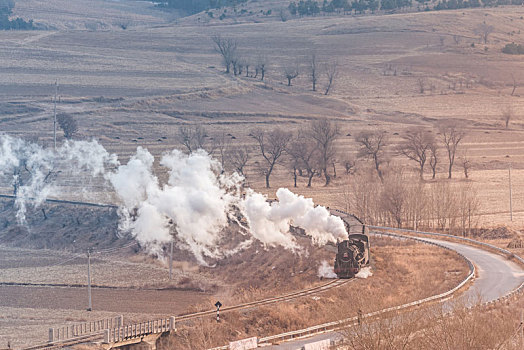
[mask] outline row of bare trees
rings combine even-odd
[[[354,176],[345,191],[345,201],[346,209],[361,218],[368,224],[402,227],[410,227],[415,229],[428,228],[467,235],[477,226],[480,212],[480,201],[475,187],[469,182],[451,183],[447,181],[427,182],[418,181],[416,177],[399,167],[389,168],[382,181],[370,170],[360,172]]]
[[[221,134],[209,136],[200,124],[179,127],[178,140],[185,150],[190,153],[197,149],[202,148],[219,159],[223,168],[243,174],[245,168],[255,151],[259,154],[261,160],[254,163],[265,178],[266,187],[270,187],[270,179],[276,167],[282,165],[287,165],[292,173],[295,188],[299,177],[306,177],[307,187],[311,187],[313,178],[323,176],[326,187],[336,175],[336,166],[342,157],[347,174],[354,171],[356,160],[349,156],[344,156],[336,144],[341,135],[340,129],[336,122],[326,118],[311,121],[295,135],[280,128],[271,130],[255,129],[249,135],[255,142],[255,148],[247,145],[231,147],[231,140],[235,138],[230,134]],[[385,182],[385,169],[390,164],[392,155],[402,155],[417,165],[420,180],[424,176],[426,165],[429,164],[434,180],[440,159],[440,148],[444,149],[448,163],[448,178],[452,178],[452,171],[457,157],[459,146],[466,134],[464,130],[454,123],[449,123],[440,127],[438,134],[419,127],[411,129],[405,132],[400,143],[393,148],[389,143],[388,132],[377,130],[360,132],[354,138],[358,148],[356,159],[369,161],[381,182]],[[467,179],[471,165],[466,153],[463,151],[460,161]]]
[[[252,76],[256,79],[259,75],[262,82],[268,70],[268,58],[260,54],[254,62],[240,53],[237,40],[230,38],[226,38],[219,35],[215,35],[211,37],[214,44],[215,51],[221,55],[226,74],[233,72],[234,76],[242,75],[244,71],[246,77]],[[328,95],[333,88],[338,72],[338,64],[336,61],[330,62],[320,62],[315,53],[312,53],[306,65],[306,69],[313,91],[317,91],[317,87],[321,76],[325,76],[325,82],[324,95]],[[293,80],[303,73],[304,67],[298,61],[291,64],[287,64],[283,66],[282,71],[283,75],[287,81],[287,85],[291,86]],[[255,73],[250,75],[249,67],[254,67]]]

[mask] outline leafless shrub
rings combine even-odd
[[[458,207],[459,211],[458,212],[460,219],[460,228],[462,236],[470,236],[472,229],[476,227],[478,223],[480,216],[480,202],[477,191],[472,184],[468,183],[462,183],[459,188],[457,197]]]

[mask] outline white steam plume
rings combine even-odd
[[[218,247],[222,231],[228,224],[228,215],[233,211],[233,207],[239,200],[238,188],[241,178],[237,175],[219,175],[221,171],[220,164],[206,153],[201,150],[188,155],[176,150],[163,156],[160,163],[168,169],[169,181],[160,188],[157,178],[152,173],[153,158],[146,150],[139,148],[128,164],[120,167],[110,179],[118,195],[124,203],[123,214],[125,226],[130,229],[139,241],[158,253],[161,244],[171,240],[169,224],[171,221],[175,238],[181,246],[190,250],[201,264],[205,264],[204,257],[218,258],[223,254]],[[127,220],[136,215],[135,221]]]
[[[76,176],[82,173],[87,173],[93,177],[104,174],[106,165],[117,165],[116,156],[110,154],[100,145],[95,141],[67,141],[55,151],[43,148],[38,145],[0,133],[0,177],[7,179],[8,184],[13,188],[13,193],[16,197],[15,204],[18,210],[16,216],[19,223],[24,223],[28,204],[36,207],[43,203],[49,196],[58,194],[59,190],[55,183],[55,179],[61,172],[68,171],[69,175]]]
[[[205,264],[205,257],[218,258],[228,256],[248,247],[255,239],[267,246],[281,246],[296,251],[299,247],[289,230],[291,225],[303,228],[315,243],[320,245],[347,237],[342,219],[330,215],[326,208],[314,205],[313,201],[281,188],[277,192],[278,201],[269,203],[265,196],[248,189],[243,196],[241,192],[242,177],[236,173],[229,175],[223,172],[219,162],[202,150],[187,155],[177,150],[164,154],[159,163],[167,170],[169,178],[163,185],[153,173],[154,157],[145,149],[139,147],[126,165],[120,165],[115,155],[109,153],[95,141],[66,141],[56,151],[0,133],[0,178],[6,179],[16,197],[17,217],[20,222],[24,222],[28,204],[37,206],[50,196],[60,196],[64,187],[60,180],[70,181],[80,176],[80,185],[85,177],[105,179],[112,185],[120,201],[120,229],[131,232],[141,244],[154,254],[161,255],[163,245],[174,239],[179,246],[192,252],[201,264]],[[225,241],[225,229],[231,221],[237,221],[236,217],[240,212],[246,219],[249,227],[243,227],[249,235],[237,243],[237,247],[226,250],[220,246]]]
[[[297,195],[285,188],[281,188],[276,191],[277,201],[269,203],[264,196],[252,191],[248,192],[244,203],[244,211],[253,236],[265,244],[271,246],[280,245],[290,249],[298,248],[294,239],[289,231],[290,225],[301,227],[307,235],[311,237],[314,243],[320,245],[346,238],[347,235],[343,221],[338,217],[332,216],[324,206],[315,206],[312,199]]]
[[[318,277],[333,279],[333,278],[337,278],[337,276],[334,270],[333,266],[329,265],[327,261],[326,262],[325,260],[321,262],[321,264],[318,269],[318,274],[317,272]]]

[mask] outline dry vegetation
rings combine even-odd
[[[388,130],[388,161],[417,169],[418,165],[395,152],[396,146],[404,142],[403,136],[415,125],[439,138],[437,131],[444,121],[453,121],[464,126],[466,134],[458,149],[453,178],[464,178],[462,164],[469,166],[469,184],[478,191],[482,224],[503,223],[508,219],[507,167],[510,160],[513,168],[515,222],[523,218],[524,204],[521,176],[522,111],[518,83],[521,79],[518,58],[501,54],[500,49],[507,41],[518,41],[524,28],[522,8],[504,8],[405,14],[384,16],[308,18],[279,22],[214,26],[200,24],[172,25],[160,28],[139,27],[126,30],[57,32],[1,33],[0,39],[7,48],[0,62],[9,69],[1,73],[6,88],[2,90],[2,129],[11,134],[37,138],[40,143],[49,144],[51,133],[45,135],[37,130],[45,130],[51,111],[50,98],[37,96],[51,94],[54,79],[59,80],[61,100],[58,110],[79,120],[79,138],[96,137],[107,147],[126,159],[138,145],[144,146],[157,155],[178,145],[176,138],[179,126],[199,122],[218,134],[230,135],[232,147],[255,147],[255,141],[247,135],[255,126],[278,125],[295,133],[304,128],[306,120],[326,116],[339,124],[342,136],[336,141],[338,176],[327,190],[317,188],[323,182],[315,177],[312,189],[304,188],[305,179],[299,178],[297,191],[313,197],[322,203],[333,203],[344,190],[344,184],[353,178],[339,175],[347,160],[356,159],[359,147],[353,135],[375,129]],[[244,58],[251,62],[252,70],[261,56],[268,62],[265,80],[223,74],[219,55],[214,51],[211,37],[215,34],[235,39]],[[313,51],[321,68],[324,62],[338,61],[338,72],[334,88],[328,97],[322,94],[326,78],[320,74],[317,92],[312,92],[308,68]],[[263,160],[258,154],[249,160],[245,173],[251,186],[263,188],[263,180],[255,163]],[[293,185],[293,179],[286,167],[276,166],[273,187]],[[475,29],[484,20],[495,27],[488,43],[480,45]],[[299,63],[300,74],[289,88],[282,69],[290,61]],[[446,178],[447,162],[441,143],[436,179]],[[87,190],[103,200],[110,200],[96,187]],[[355,171],[366,167],[362,159],[354,166]],[[507,129],[505,124],[507,111],[512,113]],[[27,7],[36,5],[22,2],[19,11]],[[66,190],[63,197],[72,196],[75,191]],[[428,87],[420,93],[420,80]],[[107,11],[106,22],[115,16]]]
[[[221,316],[221,322],[217,325],[213,317],[199,319],[177,327],[179,331],[175,336],[164,340],[158,345],[162,348],[203,349],[224,344],[233,339],[240,339],[250,336],[264,336],[304,328],[308,326],[356,315],[359,309],[365,313],[378,310],[388,306],[398,305],[442,292],[451,288],[464,278],[467,273],[465,263],[453,253],[420,244],[410,244],[388,239],[376,239],[373,251],[373,276],[367,279],[358,279],[348,284],[317,296],[301,298],[295,302],[288,302],[275,306],[262,307],[255,310],[228,313]],[[259,290],[255,287],[251,292],[258,298]]]
[[[200,125],[228,142],[229,148],[250,153],[243,171],[248,185],[273,197],[276,187],[298,185],[293,191],[314,198],[316,202],[356,212],[368,222],[476,235],[479,226],[507,225],[518,228],[524,218],[524,121],[520,82],[524,80],[520,57],[500,53],[505,43],[524,41],[524,8],[514,7],[371,16],[319,17],[280,21],[277,15],[217,25],[198,14],[174,23],[175,14],[163,13],[142,2],[59,0],[46,1],[18,0],[15,15],[32,19],[52,30],[26,32],[0,31],[0,81],[0,130],[50,146],[52,141],[52,96],[55,79],[60,83],[59,113],[75,118],[78,124],[77,139],[96,139],[124,161],[141,145],[157,156],[179,145],[180,126]],[[361,302],[363,310],[373,304],[375,309],[432,294],[456,283],[464,272],[441,266],[456,266],[455,256],[423,246],[376,247],[375,275],[370,280],[353,282],[349,290],[341,289],[301,304],[283,304],[281,313],[272,309],[227,315],[218,333],[212,319],[198,320],[198,338],[183,330],[175,343],[187,347],[190,337],[199,348],[256,333],[258,327],[267,333],[297,328],[321,320],[352,314],[356,307],[339,310],[338,300],[361,300],[346,297],[359,290],[369,291]],[[306,169],[303,165],[305,154],[299,154],[301,170],[287,153],[272,175],[269,190],[260,166],[264,161],[250,132],[258,128],[267,132],[277,128],[299,137],[322,117],[338,125],[339,136],[334,144],[332,160]],[[249,251],[259,269],[250,281],[240,272],[244,257],[232,258],[220,278],[239,287],[224,294],[231,302],[263,297],[274,291],[312,283],[316,277],[310,261],[328,253],[311,251],[311,255],[278,260],[278,251],[270,258],[278,261],[272,266],[255,252]],[[88,225],[105,226],[89,215],[72,216],[52,207],[46,214],[64,217],[46,225],[41,212],[29,228],[11,228],[12,216],[5,204],[2,209],[2,243],[22,246],[24,239],[43,235],[37,246],[65,250],[75,238],[55,239],[64,236],[63,227],[77,231],[86,246]],[[2,281],[45,283],[83,283],[81,263],[57,271],[41,265],[58,261],[58,256],[39,255],[37,264],[23,252],[25,266],[15,266],[11,258],[22,251],[6,249],[0,256]],[[166,287],[165,268],[144,261],[120,262],[116,279],[108,262],[94,260],[97,283],[115,286]],[[420,183],[420,162],[410,160],[400,148],[415,130],[426,132],[438,143],[438,161],[434,180],[429,155]],[[243,58],[251,65],[251,75],[226,75],[210,38],[214,35],[235,39]],[[20,340],[38,323],[46,322],[49,312],[3,307],[1,322]],[[110,202],[114,199],[100,182],[77,179],[61,183],[60,198],[83,199],[95,202]],[[457,149],[452,179],[448,180],[448,155],[442,143],[442,125],[458,125],[465,133]],[[328,96],[324,95],[328,78],[321,74],[313,93],[308,68],[313,52],[320,66],[336,67],[336,74]],[[386,137],[380,163],[374,161],[372,152],[362,152],[364,136],[381,130]],[[478,326],[473,332],[482,332],[486,315],[459,314],[452,322]],[[119,246],[115,226],[95,239],[101,247]],[[512,166],[514,222],[509,224],[508,165]],[[484,21],[495,28],[485,44],[475,29]],[[176,283],[196,290],[203,285],[194,277],[188,280],[184,271]],[[301,71],[288,87],[284,68],[291,63]],[[87,315],[67,310],[52,320],[60,325],[68,313],[75,322]],[[518,236],[513,233],[491,242],[505,246]],[[260,0],[249,5],[256,12],[269,6]],[[263,291],[256,279],[263,277],[273,288]],[[265,63],[263,82],[254,69]],[[131,278],[138,268],[148,281]],[[3,194],[13,192],[8,183],[0,184]],[[182,258],[176,269],[193,265]],[[362,334],[377,334],[371,329],[361,329]],[[227,168],[237,168],[229,156]],[[45,329],[33,333],[45,339]],[[320,308],[332,311],[318,317]],[[272,1],[270,6],[281,6],[283,1]],[[206,280],[214,273],[203,271]],[[259,316],[265,312],[275,320]],[[502,330],[493,336],[506,337]]]
[[[520,314],[517,310],[522,309],[523,300],[521,299],[510,306],[506,305],[500,305],[493,309],[487,311],[484,307],[478,306],[468,310],[460,303],[455,303],[450,307],[444,308],[436,306],[408,313],[385,319],[364,321],[359,325],[341,332],[346,340],[337,348],[354,350],[369,349],[493,349],[522,349],[519,342]]]

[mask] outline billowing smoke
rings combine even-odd
[[[332,216],[324,206],[315,206],[312,200],[295,194],[286,188],[281,188],[276,191],[277,201],[269,203],[264,196],[252,191],[248,192],[243,202],[244,212],[253,236],[265,244],[272,246],[280,245],[293,250],[297,247],[294,238],[289,232],[290,224],[304,229],[306,234],[311,237],[315,244],[323,245],[329,242],[335,242],[339,239],[344,239],[347,235],[343,221],[338,217]]]
[[[38,206],[50,196],[61,193],[54,180],[62,173],[66,173],[71,177],[87,174],[91,177],[104,175],[107,167],[117,165],[116,156],[110,154],[99,144],[95,141],[79,141],[73,142],[67,141],[55,151],[51,149],[45,149],[36,144],[1,134],[0,139],[0,178],[7,178],[7,183],[11,187],[16,198],[15,205],[18,209],[16,216],[19,223],[24,223],[28,203]]]
[[[109,178],[124,205],[121,211],[124,219],[121,227],[130,230],[142,244],[146,245],[154,252],[158,253],[161,245],[171,240],[172,234],[180,246],[191,251],[201,264],[205,264],[204,256],[215,258],[221,257],[225,253],[218,249],[222,231],[228,224],[228,219],[239,199],[239,186],[241,179],[237,174],[229,175],[221,174],[220,164],[201,150],[188,155],[176,150],[166,154],[161,159],[160,164],[167,168],[169,177],[168,182],[161,187],[156,177],[152,175],[153,158],[146,150],[139,148],[136,155],[126,164],[122,166]]]
[[[168,179],[162,183],[153,171],[155,159],[146,149],[138,147],[136,152],[126,164],[120,164],[115,155],[110,154],[96,141],[65,141],[57,150],[45,149],[38,145],[5,135],[0,135],[0,177],[7,179],[16,197],[17,217],[22,224],[25,219],[27,203],[37,206],[50,196],[59,197],[63,194],[60,180],[65,176],[74,177],[78,175],[100,178],[110,184],[119,200],[120,230],[133,233],[135,238],[152,253],[162,256],[162,247],[173,239],[180,248],[190,250],[201,264],[206,264],[206,258],[221,258],[247,248],[256,239],[267,247],[282,246],[295,252],[299,247],[290,231],[290,225],[302,228],[315,244],[321,245],[348,237],[341,219],[331,215],[325,207],[314,205],[313,201],[282,188],[277,191],[277,201],[269,202],[265,196],[248,189],[243,195],[241,186],[243,179],[238,173],[229,174],[223,172],[219,162],[202,150],[187,155],[177,150],[163,154],[159,163],[167,172]],[[235,247],[223,248],[220,243],[227,238],[225,229],[234,220],[244,229],[244,236]],[[236,220],[238,216],[244,216],[248,222],[246,227]]]
[[[318,269],[318,274],[317,272],[318,277],[332,279],[337,278],[337,276],[334,270],[333,266],[332,266],[325,260],[321,262],[321,264]]]

